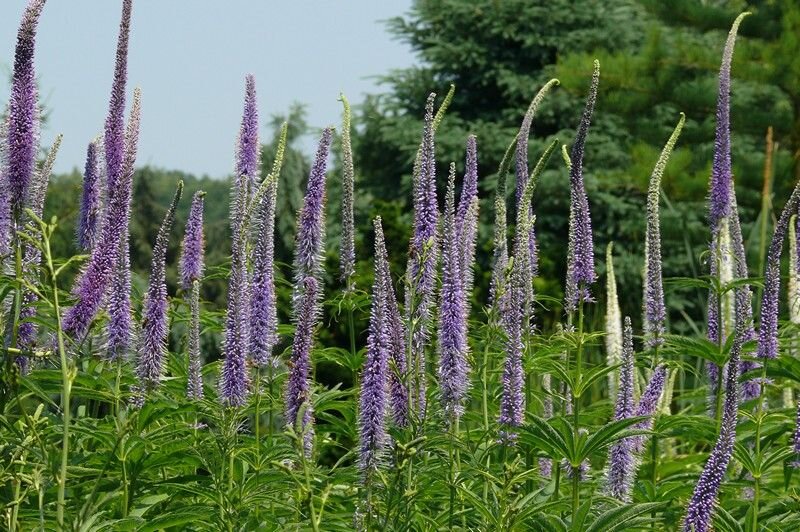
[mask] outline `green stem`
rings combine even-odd
[[[58,479],[57,512],[57,521],[60,528],[64,529],[65,497],[67,470],[69,455],[69,448],[71,405],[71,387],[74,376],[69,364],[66,351],[62,325],[61,308],[60,310],[57,276],[53,261],[49,238],[53,227],[49,227],[43,233],[43,245],[53,292],[53,303],[56,322],[56,329],[57,343],[60,360],[62,379],[61,406],[63,418],[62,449],[60,471]]]
[[[352,299],[347,303],[347,316],[349,336],[351,357],[351,361],[355,361],[357,352],[355,327],[353,307],[353,302]],[[352,375],[352,381],[354,389],[358,387],[358,369],[353,366]],[[347,295],[352,296],[352,287],[350,278],[348,278],[348,284],[346,292]]]
[[[658,452],[658,436],[654,435],[652,439],[651,456],[651,480],[654,492],[655,492],[657,484],[657,476],[658,472],[657,468]],[[659,357],[659,339],[656,334],[656,344],[653,350],[652,368],[654,373],[658,365]],[[655,426],[655,421],[659,413],[659,406],[657,406],[653,414],[653,426]],[[656,526],[655,519],[656,515],[655,510],[650,514],[653,519],[653,530]]]
[[[579,411],[580,409],[580,395],[578,392],[581,386],[581,382],[583,358],[583,330],[584,324],[583,301],[581,300],[578,305],[578,321],[576,359],[576,372],[575,385],[571,391],[573,400],[572,411],[573,409],[573,423],[574,437],[576,442],[580,439]],[[572,517],[574,522],[576,518],[579,505],[580,464],[572,464]]]
[[[453,530],[454,524],[454,512],[456,488],[456,479],[457,471],[454,453],[456,432],[457,432],[457,420],[451,422],[450,427],[449,457],[450,463],[450,488],[449,511],[449,516],[448,521],[450,530]]]
[[[754,473],[753,525],[752,531],[758,532],[758,520],[760,497],[760,479],[762,474],[761,467],[762,460],[761,453],[761,435],[762,419],[764,414],[765,390],[765,385],[767,373],[766,370],[766,359],[762,361],[760,384],[760,390],[757,409],[755,437],[755,454],[757,469]]]
[[[260,391],[261,387],[261,369],[259,365],[256,369],[255,409],[254,418],[255,445],[256,449],[256,469],[255,473],[256,481],[256,486],[260,486],[260,473],[261,463],[260,456],[261,452],[260,421],[261,414],[260,409],[261,395]],[[260,505],[256,505],[255,509],[256,521],[258,524],[259,520],[259,511]]]

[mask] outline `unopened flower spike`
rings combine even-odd
[[[623,336],[622,317],[618,297],[616,280],[613,261],[613,242],[609,242],[606,252],[606,291],[605,340],[607,363],[610,366],[616,365],[621,360],[623,345]],[[609,372],[608,378],[609,388],[609,397],[615,397],[617,393],[617,377],[615,372]]]
[[[350,289],[354,272],[355,259],[354,220],[354,173],[353,154],[351,142],[351,111],[349,102],[344,94],[339,94],[344,110],[341,136],[342,154],[342,169],[341,232],[340,259],[340,279],[347,284],[348,289]]]
[[[520,208],[524,188],[528,178],[528,145],[531,127],[537,110],[544,98],[551,89],[559,84],[558,79],[550,79],[539,91],[531,102],[525,114],[516,138],[515,168],[516,174],[516,190],[517,208]],[[538,272],[538,254],[536,241],[535,230],[532,229],[529,237],[530,259],[531,277],[535,276]],[[531,217],[533,210],[532,204],[530,205]]]
[[[661,238],[659,207],[661,188],[661,180],[669,158],[685,123],[685,116],[682,112],[678,123],[663,149],[653,170],[650,180],[647,199],[647,227],[646,231],[647,249],[647,257],[644,295],[645,337],[647,347],[655,347],[663,343],[663,335],[665,331],[666,309],[664,300],[662,271]]]

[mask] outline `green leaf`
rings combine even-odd
[[[641,515],[657,511],[666,504],[659,502],[657,503],[645,503],[622,506],[608,510],[599,516],[584,532],[614,532],[628,529],[631,520]]]

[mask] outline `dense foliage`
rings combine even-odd
[[[39,116],[34,55],[37,20],[47,0],[29,0],[18,33],[10,104],[0,143],[0,323],[3,327],[0,403],[0,508],[8,530],[675,530],[797,530],[800,526],[797,338],[800,333],[800,183],[785,193],[771,234],[761,233],[758,276],[750,276],[745,223],[755,208],[741,210],[733,177],[741,156],[731,78],[736,31],[751,18],[731,16],[716,84],[702,98],[716,100],[707,117],[679,98],[663,97],[663,127],[620,118],[644,102],[618,96],[625,86],[606,82],[601,65],[624,60],[625,51],[642,44],[639,26],[622,22],[660,14],[657,5],[591,3],[582,13],[554,4],[551,17],[534,3],[499,3],[461,50],[426,37],[426,25],[395,23],[417,47],[433,45],[431,60],[465,66],[451,81],[468,86],[436,96],[418,84],[441,85],[438,76],[406,76],[405,106],[424,109],[422,125],[407,112],[389,115],[416,132],[402,137],[403,155],[380,144],[394,137],[390,127],[355,135],[346,98],[340,135],[325,127],[312,162],[291,147],[305,128],[299,109],[277,122],[271,143],[261,146],[256,79],[247,76],[233,181],[196,180],[175,173],[169,183],[135,167],[141,108],[139,90],[127,99],[127,64],[132,0],[124,0],[112,90],[103,136],[90,142],[85,173],[49,183],[58,140],[37,163]],[[615,144],[622,142],[649,168],[639,198],[597,185],[600,176],[620,177],[623,166],[592,142]],[[481,7],[457,0],[419,4],[415,11],[449,31]],[[677,175],[709,175],[707,209],[676,208],[666,198],[682,192]],[[82,204],[75,208],[76,228],[44,213],[56,187],[69,187]],[[383,191],[355,176],[380,160],[395,183],[408,162],[407,186]],[[500,28],[523,32],[525,17],[547,18],[530,39],[511,47],[495,38]],[[547,76],[561,41],[579,52],[554,70],[580,65],[560,82]],[[713,148],[681,148],[703,122],[712,127]],[[677,222],[689,223],[703,241],[686,240],[679,256],[674,247]],[[479,44],[508,57],[473,69]],[[355,218],[367,202],[386,195],[366,227]],[[463,164],[439,167],[457,140]],[[615,259],[638,273],[636,284],[613,267]],[[726,15],[725,10],[696,11],[679,2],[677,13]],[[771,214],[768,186],[758,209],[763,221]],[[783,8],[784,21],[794,21],[790,2],[764,8]],[[75,241],[83,254],[74,254],[57,242]],[[576,128],[543,130],[569,118]],[[624,255],[629,246],[644,249],[643,258]],[[495,97],[474,100],[476,85]],[[332,152],[339,160],[337,173],[327,171]],[[636,70],[647,83],[659,76]],[[536,69],[535,81],[518,73]],[[601,44],[600,61],[588,58]]]

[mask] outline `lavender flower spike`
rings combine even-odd
[[[185,291],[190,291],[193,282],[202,278],[204,267],[204,245],[203,220],[205,191],[199,191],[194,194],[191,205],[186,225],[184,238],[182,242],[179,266],[181,285]]]
[[[667,370],[665,365],[659,365],[654,371],[647,386],[640,397],[639,402],[634,412],[634,416],[648,416],[648,419],[639,423],[633,427],[637,429],[648,430],[652,429],[654,422],[654,416],[656,415],[664,389],[667,377]],[[641,453],[644,449],[646,438],[645,436],[634,436],[632,439],[632,447],[635,453]]]
[[[108,298],[108,307],[109,319],[107,328],[108,340],[108,360],[118,360],[124,357],[129,348],[132,334],[131,301],[130,297],[131,287],[130,254],[129,235],[127,227],[122,232],[116,271],[112,279],[112,284]]]
[[[388,261],[380,216],[374,220],[375,236],[375,272],[367,349],[359,396],[359,438],[360,442],[359,467],[366,484],[371,473],[377,468],[387,440],[386,427],[388,360],[392,342],[391,333],[389,326],[385,275],[388,270]]]
[[[109,197],[116,192],[118,182],[123,179],[127,147],[124,126],[125,93],[127,78],[127,61],[132,5],[132,0],[125,0],[123,4],[117,44],[114,75],[107,118],[105,124],[105,139],[104,144],[108,193]],[[108,359],[115,360],[120,358],[127,352],[130,342],[132,324],[131,320],[129,235],[130,199],[127,200],[125,215],[121,217],[122,223],[115,274],[112,278],[112,286],[109,291],[108,310],[109,315],[108,330]]]
[[[278,342],[277,327],[278,323],[277,316],[274,269],[274,234],[278,179],[270,177],[267,190],[256,211],[257,235],[253,255],[253,270],[250,309],[250,355],[256,366],[261,367],[277,363],[271,352]]]
[[[101,194],[100,171],[97,150],[97,142],[93,141],[88,145],[84,175],[80,211],[77,226],[77,241],[81,249],[88,251],[93,247],[97,237],[99,219],[101,214]]]
[[[462,275],[460,267],[461,262],[460,243],[456,230],[455,219],[455,165],[451,163],[447,190],[443,232],[442,275],[439,334],[439,370],[438,374],[440,395],[445,416],[449,424],[455,425],[464,411],[464,402],[469,384],[468,377],[469,370],[468,353],[466,300]]]
[[[663,292],[660,221],[659,212],[659,206],[661,187],[661,180],[667,163],[685,122],[685,116],[682,112],[680,119],[658,158],[650,179],[647,201],[647,257],[644,296],[645,300],[644,307],[646,345],[652,348],[662,344],[663,340],[662,336],[665,330],[666,311]]]
[[[793,467],[800,468],[800,400],[798,403],[796,419],[795,431],[792,438],[793,450],[796,456],[796,459],[793,463]]]
[[[761,321],[758,333],[758,346],[757,357],[767,359],[775,359],[778,354],[778,311],[780,284],[780,259],[784,240],[788,230],[789,221],[800,205],[800,183],[798,183],[786,203],[774,230],[768,251],[764,276],[764,286],[761,305]]]
[[[470,296],[472,292],[474,281],[473,265],[475,257],[479,211],[479,203],[477,185],[478,178],[477,159],[477,145],[475,135],[470,135],[467,140],[466,170],[459,202],[455,216],[455,225],[459,248],[460,261],[459,265],[463,282],[466,301],[468,312]]]
[[[741,313],[738,312],[734,342],[732,346],[725,386],[725,398],[719,436],[700,476],[688,505],[683,527],[684,532],[706,532],[711,529],[711,522],[718,494],[734,449],[738,411],[738,390],[739,368],[742,346],[746,337],[746,324],[741,318]],[[737,306],[742,306],[748,297],[744,290],[736,289]]]
[[[342,194],[341,213],[342,217],[340,259],[340,279],[347,284],[347,288],[351,289],[352,277],[354,273],[355,257],[354,224],[354,174],[353,155],[351,141],[351,111],[349,102],[344,94],[340,94],[340,99],[343,103],[344,113],[341,136],[343,177],[342,182]]]
[[[613,242],[609,242],[606,252],[606,273],[607,279],[606,292],[605,339],[607,362],[609,366],[615,365],[621,361],[623,350],[623,333],[622,320],[617,291],[617,285],[614,271],[613,258]],[[609,397],[617,396],[617,388],[618,382],[617,375],[611,371],[608,375],[609,387]]]
[[[314,341],[314,330],[317,324],[319,313],[320,282],[312,276],[306,276],[299,288],[300,294],[296,320],[296,326],[285,398],[285,417],[287,425],[294,428],[295,432],[302,435],[304,454],[310,458],[313,448],[314,431],[313,420],[313,409],[311,393],[311,353]]]
[[[30,0],[27,6],[18,30],[12,80],[11,95],[8,109],[7,126],[7,157],[6,180],[10,197],[10,211],[13,219],[19,220],[34,173],[39,133],[39,114],[34,61],[36,31],[40,15],[46,0]]]
[[[180,261],[180,274],[181,284],[184,290],[189,292],[190,321],[188,335],[188,361],[187,396],[191,399],[199,399],[204,396],[201,371],[200,334],[200,281],[204,267],[203,209],[205,192],[197,191],[193,198],[183,240]]]
[[[575,311],[580,301],[591,301],[589,287],[596,279],[591,223],[588,199],[586,194],[583,176],[583,159],[585,142],[595,104],[599,80],[599,62],[595,59],[593,74],[585,108],[577,132],[570,158],[570,210],[567,276],[565,292],[565,307],[567,311]]]
[[[258,112],[256,98],[256,89],[254,75],[248,74],[246,80],[244,107],[238,140],[236,163],[236,178],[247,191],[245,195],[246,199],[245,206],[249,207],[254,192],[259,182],[260,160],[260,145],[258,133]]]
[[[392,420],[397,427],[406,427],[409,422],[409,392],[407,382],[407,376],[408,368],[405,351],[406,347],[405,343],[406,333],[399,309],[389,267],[387,262],[382,277],[385,284],[387,321],[391,337],[391,347],[389,365],[389,385]]]
[[[241,228],[246,210],[247,198],[247,189],[240,181],[234,184],[235,197],[232,202],[232,243],[231,266],[228,288],[228,296],[223,347],[224,358],[219,386],[220,399],[225,404],[232,407],[243,406],[249,393],[250,378],[247,369],[247,351],[249,347],[249,322],[246,317],[249,306],[249,296],[247,262],[244,232]],[[235,213],[238,208],[242,214],[241,218]]]
[[[538,178],[557,145],[556,139],[548,147],[538,162],[525,187],[517,214],[517,223],[511,274],[507,289],[503,294],[500,303],[502,324],[506,334],[506,355],[503,374],[503,389],[501,400],[499,423],[504,426],[500,433],[501,441],[507,444],[513,444],[517,436],[515,428],[521,426],[524,421],[525,409],[525,398],[523,393],[524,375],[522,360],[524,349],[522,338],[526,323],[531,317],[530,305],[532,301],[532,286],[530,274],[530,254],[529,241],[530,229],[535,220],[530,218],[529,204]]]
[[[105,124],[105,140],[104,144],[106,164],[106,171],[109,194],[116,190],[116,182],[122,178],[126,148],[125,143],[125,127],[124,123],[125,93],[127,78],[127,62],[132,6],[132,0],[124,0],[123,4],[117,44],[114,75],[108,113]]]
[[[632,450],[632,442],[630,438],[624,438],[614,443],[609,450],[608,467],[606,477],[606,490],[611,496],[626,502],[630,501],[630,494],[635,473],[635,464],[636,460]],[[616,399],[614,420],[617,421],[629,418],[633,415],[634,407],[633,389],[634,385],[634,352],[632,330],[630,318],[626,316],[623,332],[623,346],[621,356],[622,364],[619,369],[619,387]]]
[[[734,263],[735,277],[740,280],[748,278],[749,274],[743,237],[738,214],[738,206],[734,189],[731,181],[731,189],[732,209],[728,224]],[[741,298],[734,297],[734,314],[742,313],[741,319],[745,324],[745,341],[755,340],[757,336],[753,323],[752,292],[749,284],[743,284],[742,288],[744,292]],[[754,399],[761,394],[761,379],[748,379],[743,382],[741,396],[743,401]],[[751,360],[745,360],[740,363],[740,373],[744,373],[760,367],[759,363]]]
[[[295,263],[295,281],[299,286],[308,275],[320,278],[325,237],[324,208],[326,193],[325,175],[327,166],[327,160],[332,138],[333,129],[329,127],[324,129],[318,145],[316,156],[308,179],[307,190],[302,208],[298,217],[298,232],[296,240]]]
[[[140,118],[140,93],[138,89],[134,93],[133,103],[126,133],[126,150],[121,179],[116,182],[113,190],[109,188],[109,202],[106,209],[100,237],[92,251],[88,264],[77,280],[72,291],[77,300],[76,304],[65,312],[63,323],[63,330],[76,339],[82,339],[86,333],[102,303],[114,269],[117,264],[121,242],[127,229],[132,189],[132,181],[138,141]]]
[[[416,324],[408,331],[411,336],[409,356],[409,363],[411,367],[414,401],[420,417],[424,415],[426,404],[426,379],[425,346],[430,334],[431,314],[434,298],[436,270],[438,259],[437,228],[439,216],[436,189],[435,158],[435,120],[433,111],[435,96],[432,92],[426,102],[422,143],[419,151],[416,177],[414,184],[414,229],[410,244],[409,257],[407,272],[406,313],[407,322]]]
[[[140,348],[136,371],[142,391],[155,389],[159,386],[167,349],[166,343],[168,332],[168,308],[166,278],[166,256],[170,233],[175,219],[175,212],[183,191],[183,181],[179,181],[175,194],[160,227],[153,249],[150,277],[142,308],[142,322]]]
[[[730,194],[731,192],[730,183],[732,179],[731,160],[730,127],[730,85],[731,65],[736,37],[740,23],[750,13],[742,13],[737,17],[732,26],[725,44],[719,76],[719,90],[717,104],[717,120],[715,144],[709,194],[709,221],[713,235],[718,231],[720,221],[730,214],[731,204]]]

